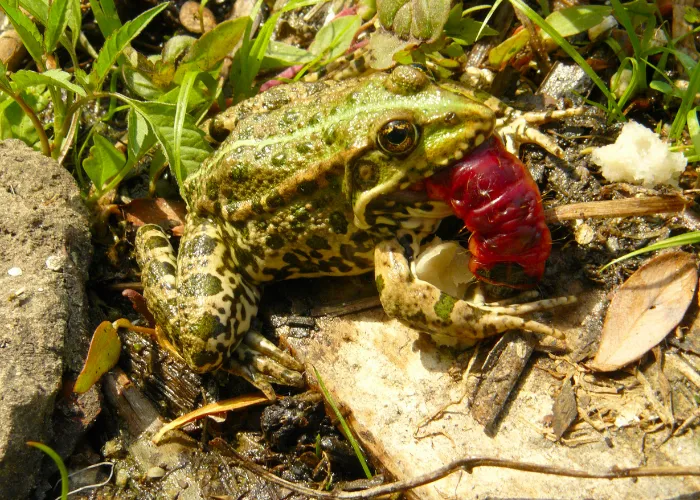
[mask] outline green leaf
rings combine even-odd
[[[0,95],[4,100],[0,101],[0,139],[6,139],[11,138],[20,139],[28,145],[34,147],[39,141],[39,134],[32,121],[29,117],[15,101],[8,96],[1,94]],[[21,93],[22,97],[26,103],[37,113],[42,112],[48,105],[50,101],[50,95],[44,86],[39,88],[35,87]]]
[[[90,74],[90,82],[93,89],[100,89],[104,80],[119,56],[135,37],[139,35],[144,28],[162,11],[170,4],[166,2],[156,6],[143,13],[133,20],[124,24],[122,27],[112,33],[106,40],[93,66],[93,70]]]
[[[261,64],[261,70],[273,69],[300,64],[304,64],[312,61],[314,57],[310,52],[304,49],[288,44],[271,40],[269,44],[264,58]]]
[[[225,58],[240,40],[245,30],[248,20],[244,17],[223,22],[210,31],[201,36],[190,48],[187,54],[179,65],[175,74],[174,80],[177,84],[184,78],[185,74],[191,71],[208,71]]]
[[[147,121],[137,112],[130,110],[128,117],[128,144],[129,160],[141,156],[150,149],[155,144],[156,140],[155,136],[149,127]]]
[[[174,150],[175,146],[175,133],[174,129],[176,110],[174,105],[157,102],[140,102],[129,99],[125,99],[149,124],[164,152],[171,166],[174,165],[176,155]],[[182,126],[180,154],[180,172],[174,171],[181,189],[183,181],[192,173],[198,170],[200,165],[211,153],[211,148],[204,138],[204,132],[199,129],[191,116],[186,115]]]
[[[86,361],[73,387],[73,392],[78,393],[83,393],[89,390],[101,377],[115,366],[119,359],[121,351],[121,342],[118,333],[110,321],[104,321],[96,328],[91,341]]]
[[[120,20],[113,0],[89,0],[90,6],[96,21],[101,32],[105,39],[109,37],[113,32],[119,29],[122,25]]]
[[[317,56],[325,55],[323,62],[329,62],[343,55],[350,46],[355,34],[361,25],[362,21],[360,17],[356,15],[339,17],[327,24],[319,30],[314,40],[309,47],[309,52]]]
[[[63,35],[68,23],[68,17],[67,13],[69,9],[68,0],[52,0],[48,14],[48,21],[44,35],[44,46],[47,54],[51,54],[55,49],[60,36]]]
[[[197,79],[198,72],[192,71],[185,74],[182,80],[176,107],[173,134],[173,155],[171,159],[171,167],[177,179],[181,180],[185,177],[182,175],[180,149],[181,144],[185,118],[187,115],[187,107],[190,93]]]
[[[4,89],[0,89],[5,91],[6,92],[11,92],[11,86],[9,81],[7,77],[7,68],[5,64],[0,60],[0,87],[4,87]],[[6,89],[8,90],[3,90]]]
[[[493,36],[499,34],[496,30],[484,25],[480,22],[470,18],[460,18],[456,23],[452,24],[448,22],[445,27],[445,34],[456,42],[461,45],[470,45],[477,41],[477,36],[481,37],[486,36]]]
[[[32,58],[40,69],[44,68],[42,47],[43,39],[37,28],[27,15],[20,11],[11,0],[0,0],[0,8],[2,8],[20,37],[24,45]]]
[[[98,192],[103,192],[104,185],[119,172],[127,161],[124,156],[108,139],[96,133],[93,138],[94,143],[90,150],[90,156],[83,161],[83,167],[88,176],[94,184]]]
[[[70,0],[70,9],[68,15],[68,24],[70,28],[72,37],[71,40],[73,47],[76,47],[79,39],[82,21],[82,17],[80,4],[80,0]]]
[[[28,70],[19,70],[11,75],[12,80],[17,85],[16,89],[19,90],[38,85],[44,84],[62,88],[83,97],[87,95],[83,88],[75,84],[70,82],[71,74],[61,70],[55,69],[39,73]]]
[[[700,23],[700,12],[697,8],[690,6],[686,6],[685,9],[684,17],[683,17],[685,21],[691,24],[695,24]]]
[[[546,17],[546,21],[563,37],[569,37],[583,32],[600,23],[607,16],[611,13],[612,9],[608,6],[586,5],[578,5],[556,11]]]

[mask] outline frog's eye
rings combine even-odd
[[[420,133],[416,125],[409,120],[391,120],[383,125],[379,130],[377,134],[377,142],[379,147],[386,153],[390,155],[401,155],[409,153],[415,148],[419,141]]]

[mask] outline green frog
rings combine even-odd
[[[225,141],[182,185],[188,212],[177,258],[163,229],[152,224],[139,228],[136,239],[137,259],[142,271],[144,295],[168,345],[196,372],[205,372],[220,368],[242,375],[273,398],[270,382],[302,387],[302,367],[294,358],[261,336],[254,323],[264,283],[302,277],[359,275],[373,270],[384,311],[413,327],[442,339],[458,338],[464,345],[514,327],[562,338],[562,333],[544,324],[521,318],[517,315],[570,302],[570,298],[545,300],[517,306],[485,305],[450,296],[414,276],[410,266],[422,243],[452,211],[445,202],[431,200],[411,186],[458,161],[493,134],[497,118],[490,107],[476,101],[455,87],[436,84],[420,67],[400,66],[392,71],[341,82],[299,83],[275,87],[226,111],[217,123],[233,132]]]

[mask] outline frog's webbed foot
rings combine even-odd
[[[241,342],[229,358],[224,362],[223,369],[244,378],[263,392],[269,399],[274,400],[276,396],[271,384],[277,384],[291,386],[300,388],[304,386],[303,374],[304,367],[288,353],[279,348],[255,330],[251,329],[246,333]]]
[[[520,315],[573,303],[577,301],[575,297],[561,297],[520,304],[485,304],[480,301],[468,301],[455,298],[441,291],[433,285],[415,277],[401,244],[395,239],[378,244],[375,251],[375,274],[381,302],[386,313],[416,329],[430,334],[438,344],[468,346],[485,337],[498,334],[511,329],[520,329],[565,340],[564,334],[555,328],[536,321],[524,319]]]
[[[527,143],[533,143],[540,146],[551,154],[559,158],[564,158],[564,152],[552,137],[540,131],[536,126],[552,121],[571,117],[580,116],[585,113],[586,109],[582,107],[571,108],[564,110],[553,110],[537,112],[523,112],[507,107],[504,115],[498,118],[496,122],[496,130],[501,137],[508,151],[517,155],[521,145]]]

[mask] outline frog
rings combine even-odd
[[[497,120],[495,111],[454,86],[435,82],[423,68],[408,65],[350,80],[289,84],[272,88],[225,111],[216,122],[231,133],[211,156],[183,182],[181,190],[188,209],[177,257],[164,229],[150,223],[139,228],[135,239],[136,259],[142,271],[143,294],[159,328],[162,342],[194,371],[201,373],[222,369],[243,376],[270,398],[276,397],[272,384],[303,387],[303,366],[294,357],[262,336],[256,318],[263,286],[274,281],[325,276],[353,276],[374,271],[381,304],[389,316],[443,341],[459,339],[462,345],[470,345],[485,337],[516,328],[563,339],[562,332],[546,324],[521,318],[522,314],[571,303],[572,298],[546,299],[519,305],[484,304],[453,297],[417,278],[411,268],[422,243],[434,234],[442,220],[453,214],[449,205],[412,188],[425,179],[453,165],[493,135]]]

